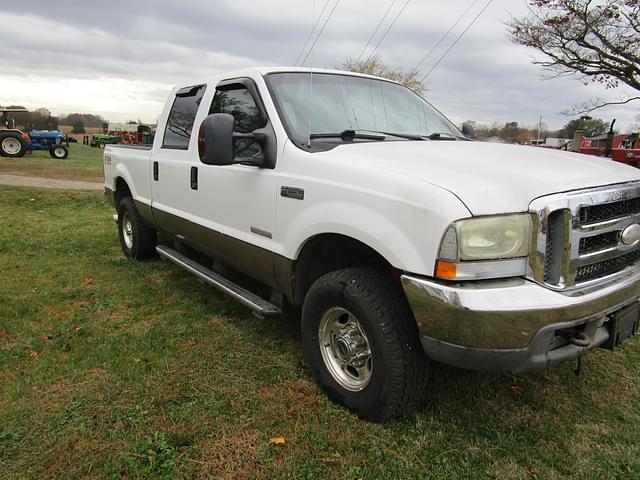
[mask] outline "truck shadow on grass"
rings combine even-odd
[[[432,362],[430,370],[430,380],[425,402],[417,408],[418,415],[451,415],[448,422],[493,417],[489,423],[495,424],[513,415],[524,415],[530,420],[539,416],[561,419],[567,415],[575,420],[577,410],[582,420],[592,414],[600,419],[604,408],[610,414],[618,409],[623,412],[628,410],[630,389],[635,389],[634,374],[626,363],[625,351],[636,348],[634,341],[618,352],[598,350],[584,357],[581,374],[575,375],[576,362],[569,362],[548,370],[524,375],[470,371]],[[201,284],[207,303],[213,310],[220,311],[240,332],[254,348],[263,349],[267,355],[281,354],[284,350],[292,355],[292,361],[304,364],[300,336],[300,310],[289,307],[279,318],[257,319],[245,308],[233,300],[205,285]],[[255,290],[258,286],[237,273],[234,279],[244,287]],[[628,393],[621,396],[621,388]],[[188,275],[176,271],[176,275]],[[305,366],[305,375],[310,375]]]

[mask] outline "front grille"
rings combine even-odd
[[[530,211],[537,215],[537,240],[533,246],[529,262],[531,277],[535,280],[556,289],[566,289],[606,277],[609,282],[613,275],[624,270],[629,266],[640,263],[640,245],[625,245],[621,240],[622,230],[633,224],[640,224],[640,182],[619,185],[552,195],[534,200],[530,206]]]
[[[578,268],[576,274],[576,283],[585,282],[616,273],[639,260],[640,260],[640,250],[637,250],[630,253],[611,259],[591,264]]]
[[[579,252],[582,255],[608,249],[617,246],[620,237],[620,233],[618,230],[580,239]]]
[[[584,206],[580,210],[580,225],[586,225],[613,219],[620,218],[640,213],[640,198],[633,198],[624,200],[597,205]]]

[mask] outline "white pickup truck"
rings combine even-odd
[[[164,108],[152,148],[107,146],[104,153],[105,190],[116,211],[123,253],[137,260],[159,254],[241,301],[260,316],[278,315],[285,306],[301,307],[302,346],[312,374],[330,398],[368,419],[379,421],[401,414],[425,393],[428,359],[465,368],[523,373],[578,358],[597,346],[613,349],[635,333],[640,312],[640,170],[603,158],[522,146],[472,142],[431,105],[405,87],[384,79],[339,71],[286,68],[263,68],[239,71],[173,90]],[[269,287],[272,295],[266,299],[231,281],[223,272],[237,271]],[[157,231],[172,239],[171,245],[157,245]]]

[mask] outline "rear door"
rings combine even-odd
[[[168,112],[164,112],[163,116],[166,120],[165,125],[159,125],[158,135],[163,135],[155,143],[149,172],[151,180],[153,201],[152,205],[154,218],[160,229],[175,234],[184,235],[185,227],[188,223],[189,216],[193,213],[189,205],[189,201],[192,194],[190,190],[189,166],[197,156],[194,129],[196,116],[206,90],[206,85],[196,85],[178,89],[175,93]]]

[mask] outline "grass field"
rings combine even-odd
[[[47,151],[35,151],[21,158],[14,158],[0,157],[0,174],[5,174],[62,179],[103,182],[102,158],[103,150],[80,144],[70,144],[70,153],[68,158],[63,160],[52,159]]]
[[[0,187],[0,363],[2,370],[0,393],[0,473],[1,478],[197,478],[410,479],[419,478],[582,479],[640,478],[640,347],[637,339],[615,352],[598,351],[586,358],[581,377],[573,375],[574,364],[524,377],[468,372],[434,365],[427,404],[406,418],[384,425],[367,424],[327,401],[310,380],[303,361],[296,315],[269,321],[254,319],[249,312],[170,264],[157,260],[141,263],[126,260],[119,250],[115,226],[100,193],[41,191]],[[284,437],[285,444],[270,444],[273,437]]]

